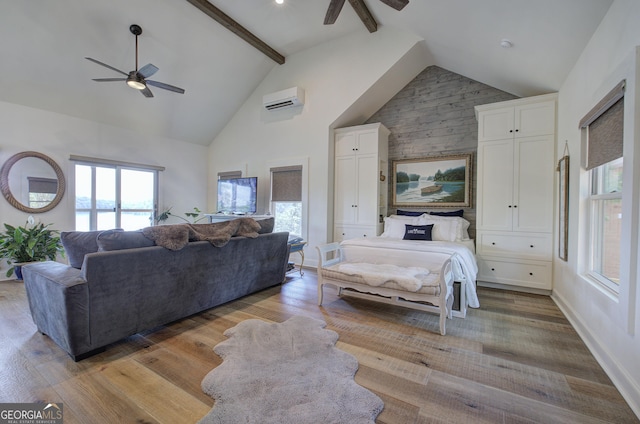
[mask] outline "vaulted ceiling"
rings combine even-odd
[[[68,0],[46,1],[23,0],[0,2],[0,101],[48,110],[146,133],[208,145],[272,68],[281,66],[185,0]],[[533,95],[557,91],[611,4],[611,0],[412,0],[400,12],[377,0],[363,0],[379,26],[396,27],[416,34],[424,39],[423,45],[436,65],[519,96]],[[331,0],[286,0],[279,6],[272,0],[209,0],[218,8],[285,58],[313,46],[357,32],[369,32],[348,1],[333,25],[322,25]],[[130,24],[138,24],[144,29],[139,38],[139,66],[152,62],[159,69],[152,79],[184,88],[187,93],[179,94],[152,87],[154,98],[146,98],[121,82],[95,83],[92,78],[120,77],[118,73],[84,59],[87,55],[126,72],[135,68],[135,38],[129,31]],[[500,41],[505,38],[514,43],[511,49],[501,48]]]

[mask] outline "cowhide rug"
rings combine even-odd
[[[214,407],[199,423],[234,424],[238,423],[317,424],[343,423],[354,424],[372,424],[385,405],[380,398],[353,380],[359,364],[355,357],[334,347],[339,335],[335,331],[324,329],[326,322],[303,316],[295,316],[283,323],[269,323],[255,319],[246,320],[224,332],[229,339],[215,346],[214,351],[223,359],[223,363],[210,372],[202,382],[203,391],[215,399]]]

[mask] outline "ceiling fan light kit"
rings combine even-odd
[[[138,25],[134,24],[129,27],[130,32],[136,37],[135,69],[127,73],[120,70],[95,59],[88,57],[84,58],[88,60],[117,72],[126,76],[126,78],[103,78],[93,79],[94,81],[101,82],[125,81],[128,86],[141,92],[146,98],[155,97],[147,85],[149,85],[182,94],[186,91],[181,88],[160,82],[146,79],[160,70],[156,66],[150,63],[138,69],[138,36],[142,34],[142,28]]]

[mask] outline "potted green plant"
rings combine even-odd
[[[6,276],[9,277],[15,272],[18,279],[22,279],[21,270],[22,264],[39,261],[50,260],[55,260],[59,252],[64,257],[64,252],[58,231],[49,228],[51,224],[34,223],[32,218],[26,222],[25,227],[19,226],[15,227],[5,223],[5,231],[0,234],[0,257],[7,259],[7,263],[14,266],[7,271]]]
[[[171,213],[171,207],[170,207],[157,216],[156,221],[158,223],[165,221],[171,216],[178,218],[188,223],[194,224],[204,219],[206,219],[206,215],[200,216],[202,211],[196,207],[193,208],[194,212],[185,212],[184,214],[192,220],[190,220],[182,216]]]

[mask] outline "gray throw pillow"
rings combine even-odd
[[[96,237],[103,231],[90,231],[86,232],[78,231],[72,231],[70,232],[61,232],[60,237],[67,257],[69,261],[70,266],[74,268],[81,269],[85,254],[97,252],[98,248]]]
[[[154,246],[155,242],[149,239],[140,231],[107,230],[99,233],[96,239],[97,241],[98,251],[109,251]]]
[[[275,222],[275,218],[273,217],[269,217],[271,218],[268,218],[256,220],[260,225],[261,229],[257,233],[260,234],[272,233],[273,231],[274,226]]]

